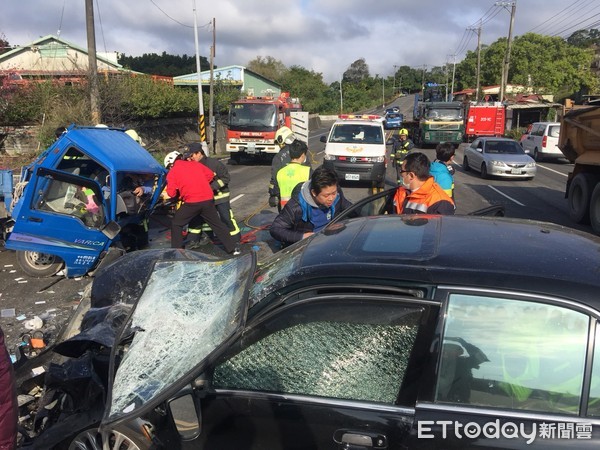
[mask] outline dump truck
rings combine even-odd
[[[566,185],[565,196],[568,200],[569,217],[577,223],[590,223],[595,233],[600,235],[600,107],[594,106],[573,109],[562,116],[559,140],[559,148],[567,159],[574,164],[573,171],[569,173]]]

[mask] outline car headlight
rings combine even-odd
[[[335,155],[333,155],[325,153],[324,158],[324,160],[330,160],[328,161],[334,160],[336,159]]]
[[[502,161],[492,160],[491,159],[490,164],[497,167],[504,167],[505,165]]]
[[[527,168],[534,168],[536,167],[536,163],[535,162],[531,162],[527,164],[526,167]]]

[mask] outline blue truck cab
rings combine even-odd
[[[72,126],[32,163],[22,168],[20,180],[13,188],[11,217],[4,227],[8,230],[5,247],[15,251],[19,265],[29,275],[39,277],[51,276],[63,269],[67,277],[81,276],[111,262],[127,251],[144,247],[148,241],[147,220],[159,200],[165,184],[166,171],[147,151],[121,129]],[[139,186],[145,187],[146,194],[137,197],[133,192]]]

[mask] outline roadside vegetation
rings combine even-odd
[[[280,84],[284,90],[301,99],[305,110],[325,115],[345,112],[360,111],[387,103],[402,93],[415,93],[421,90],[423,83],[431,82],[451,89],[453,65],[414,68],[406,65],[394,66],[397,72],[388,76],[372,75],[365,58],[359,58],[348,66],[340,80],[327,84],[320,73],[298,66],[287,67],[280,61],[270,56],[259,56],[246,64],[247,68]],[[509,83],[527,85],[535,93],[554,95],[554,102],[561,102],[566,98],[579,99],[582,95],[600,92],[598,73],[592,68],[600,42],[600,32],[596,30],[579,30],[566,39],[529,33],[515,38],[512,46]],[[100,92],[102,121],[114,125],[153,118],[193,117],[198,112],[198,97],[195,89],[176,87],[144,75],[101,78]],[[84,85],[61,86],[49,81],[18,88],[0,86],[0,126],[42,125],[40,140],[44,146],[52,141],[54,129],[58,126],[71,123],[91,123],[88,87]],[[151,74],[174,76],[195,71],[195,57],[163,54],[145,54],[139,57],[123,56],[119,62],[130,69]],[[499,85],[501,76],[501,67],[507,43],[506,37],[481,48],[480,86]],[[455,91],[476,86],[477,51],[469,51],[463,60],[456,63],[453,87]],[[217,78],[214,88],[214,107],[217,118],[226,114],[228,104],[240,94],[236,89],[221,83]],[[5,37],[0,36],[0,52],[10,47]],[[204,109],[208,111],[209,95],[203,95]],[[208,60],[201,57],[202,70],[208,70]]]

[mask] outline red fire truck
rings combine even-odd
[[[283,126],[292,127],[291,113],[303,110],[298,98],[291,98],[289,92],[284,92],[278,97],[269,96],[251,97],[246,97],[231,103],[229,111],[226,149],[233,161],[239,163],[243,156],[259,157],[272,156],[279,152],[280,148],[276,145],[274,140],[277,129]]]
[[[471,105],[468,109],[465,131],[468,143],[478,137],[485,136],[503,136],[505,129],[505,107],[499,104],[497,105]]]

